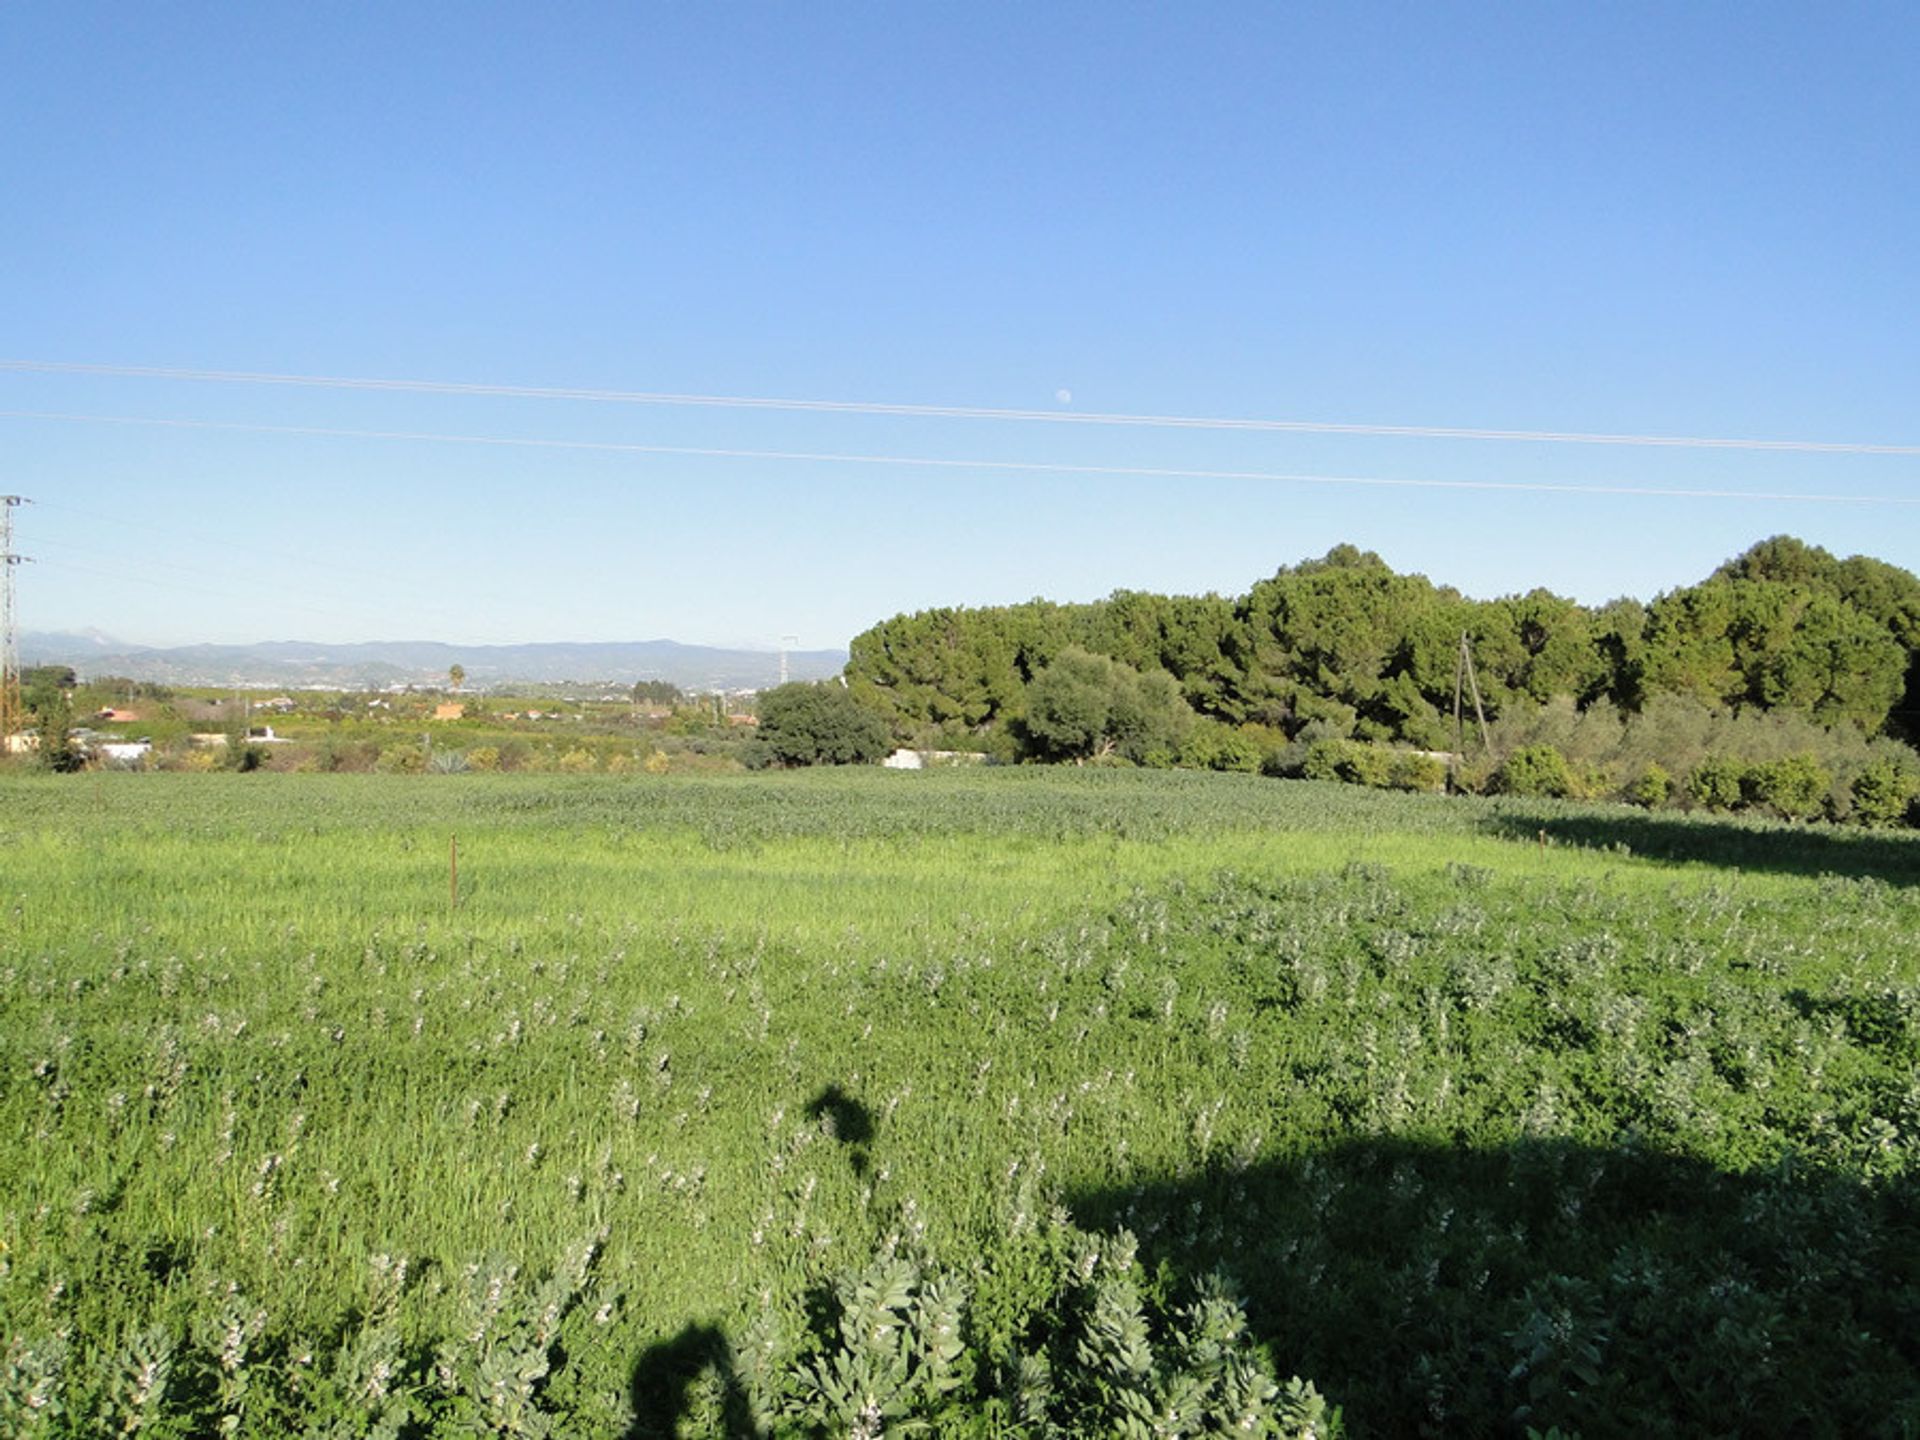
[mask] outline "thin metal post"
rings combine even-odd
[[[11,737],[24,719],[21,685],[16,606],[15,569],[28,558],[13,552],[13,510],[28,501],[22,495],[0,495],[0,751],[11,753]]]

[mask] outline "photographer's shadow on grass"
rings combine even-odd
[[[1792,1159],[1736,1174],[1629,1139],[1609,1146],[1546,1138],[1481,1149],[1407,1139],[1367,1139],[1240,1168],[1218,1164],[1190,1175],[1068,1191],[1063,1202],[1081,1229],[1135,1234],[1150,1296],[1179,1305],[1208,1273],[1224,1275],[1243,1302],[1251,1334],[1269,1349],[1277,1376],[1299,1375],[1344,1409],[1349,1436],[1543,1435],[1553,1426],[1585,1437],[1899,1435],[1920,1434],[1920,1187],[1907,1173],[1874,1180]],[[643,1355],[632,1376],[639,1435],[673,1435],[703,1366],[733,1377],[732,1337],[692,1327]],[[736,1385],[729,1385],[728,1435],[752,1435]],[[1043,1342],[1044,1315],[1034,1318],[1020,1344]]]
[[[1093,1229],[1134,1229],[1144,1261],[1178,1277],[1218,1268],[1238,1282],[1254,1332],[1270,1345],[1279,1373],[1309,1377],[1345,1411],[1353,1435],[1521,1434],[1554,1426],[1586,1436],[1914,1434],[1920,1426],[1920,1188],[1910,1174],[1875,1182],[1790,1159],[1741,1175],[1633,1142],[1599,1146],[1547,1138],[1482,1149],[1385,1138],[1353,1142],[1288,1161],[1070,1195],[1075,1221]]]
[[[1920,884],[1920,836],[1908,831],[1878,831],[1819,824],[1796,825],[1709,814],[1652,813],[1620,807],[1607,810],[1568,807],[1565,813],[1554,813],[1543,807],[1492,813],[1481,822],[1484,829],[1500,838],[1602,850],[1624,848],[1629,854],[1653,860],[1818,877],[1828,875],[1908,886]]]
[[[857,1177],[864,1179],[868,1171],[870,1147],[874,1132],[873,1116],[864,1103],[846,1093],[841,1085],[832,1082],[808,1103],[805,1112],[809,1118],[821,1123],[826,1134],[845,1149],[850,1166]]]

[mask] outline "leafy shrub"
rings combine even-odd
[[[1672,778],[1668,771],[1657,762],[1649,762],[1637,777],[1626,787],[1625,796],[1631,803],[1648,808],[1657,808],[1667,803],[1673,788]]]
[[[1039,759],[1083,761],[1114,753],[1136,764],[1160,768],[1170,764],[1195,717],[1171,675],[1156,669],[1144,673],[1109,657],[1069,647],[1035,677],[1027,689],[1027,710],[1022,725],[1031,753]]]
[[[1402,751],[1393,755],[1389,766],[1388,783],[1391,788],[1406,791],[1423,791],[1434,792],[1444,789],[1447,777],[1446,763],[1434,755],[1411,751]]]
[[[1869,764],[1855,776],[1850,787],[1853,817],[1857,823],[1872,827],[1896,826],[1905,819],[1920,791],[1920,778],[1911,767],[1892,759],[1880,759]]]
[[[1789,820],[1805,820],[1821,814],[1833,779],[1811,754],[1797,754],[1750,767],[1742,778],[1741,787],[1743,797],[1748,803],[1766,807]]]
[[[467,760],[469,768],[475,771],[486,772],[498,771],[501,767],[501,753],[497,747],[489,745],[475,747],[467,752]]]
[[[885,721],[859,704],[844,687],[832,682],[816,684],[796,682],[771,689],[760,697],[757,745],[769,763],[785,766],[873,763],[886,754],[891,746],[891,736]]]
[[[599,767],[595,755],[589,750],[579,747],[574,747],[561,754],[556,763],[556,768],[563,774],[579,774],[594,773]]]
[[[1210,718],[1204,718],[1195,722],[1180,748],[1179,763],[1186,767],[1243,773],[1255,773],[1262,767],[1263,749],[1255,737]]]
[[[1739,808],[1744,801],[1743,784],[1748,766],[1736,759],[1722,756],[1706,758],[1693,768],[1686,781],[1687,794],[1694,805],[1711,810],[1727,811]]]
[[[406,744],[387,747],[381,751],[374,767],[376,772],[382,774],[421,774],[426,768],[426,754],[418,745]]]
[[[1340,767],[1350,743],[1344,740],[1327,738],[1315,740],[1308,744],[1300,762],[1300,774],[1304,779],[1329,781],[1341,779]]]
[[[1389,784],[1394,755],[1389,749],[1360,741],[1328,738],[1314,741],[1307,748],[1301,763],[1301,775],[1308,779],[1334,780],[1376,788],[1384,788]]]
[[[1499,793],[1518,796],[1566,798],[1576,793],[1576,782],[1564,755],[1552,745],[1533,745],[1517,750],[1507,757],[1493,777],[1493,788]]]

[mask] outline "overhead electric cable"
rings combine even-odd
[[[1765,439],[1198,416],[783,398],[273,373],[0,358],[0,371],[460,396],[566,400],[671,407],[700,407],[854,415],[1347,436],[1679,448],[1848,455],[1920,456],[1920,444]]]
[[[1920,506],[1920,497],[1748,491],[1695,488],[1434,479],[1104,465],[658,445],[624,442],[494,436],[433,432],[370,430],[178,418],[0,410],[0,418],[406,442],[445,443],[493,447],[549,449],[684,457],[924,468],[1093,477],[1258,482],[1329,486],[1344,486],[1865,505]]]

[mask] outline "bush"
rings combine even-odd
[[[1738,760],[1723,756],[1706,758],[1693,768],[1686,781],[1687,793],[1694,806],[1719,811],[1738,809],[1744,802],[1743,783],[1748,767]]]
[[[1433,755],[1410,751],[1402,751],[1392,756],[1388,774],[1388,785],[1395,790],[1436,792],[1444,789],[1447,781],[1447,768],[1445,762]]]
[[[1081,762],[1115,754],[1133,763],[1160,768],[1171,763],[1195,718],[1171,675],[1156,669],[1144,673],[1110,657],[1069,647],[1029,682],[1021,727],[1030,755],[1041,760]]]
[[[788,766],[824,764],[872,763],[889,753],[892,737],[886,722],[860,705],[843,686],[831,681],[815,684],[796,682],[771,689],[760,697],[760,720],[756,748],[767,763]]]
[[[467,752],[467,762],[470,769],[475,771],[488,772],[496,771],[501,768],[501,756],[498,748],[490,745],[475,747]]]
[[[1299,764],[1299,774],[1306,779],[1333,780],[1375,788],[1386,788],[1391,784],[1396,752],[1386,747],[1360,741],[1339,739],[1318,739],[1307,746]]]
[[[1741,782],[1742,795],[1750,803],[1767,807],[1783,817],[1793,820],[1806,820],[1822,814],[1833,777],[1811,754],[1799,754],[1749,767]]]
[[[1656,762],[1650,762],[1626,788],[1625,795],[1630,802],[1648,808],[1657,808],[1666,804],[1672,792],[1673,782],[1669,772]]]
[[[555,764],[558,771],[565,774],[583,774],[596,772],[599,768],[596,758],[592,752],[580,747],[574,747],[561,754]]]
[[[1179,762],[1186,767],[1243,773],[1256,773],[1261,767],[1263,756],[1262,747],[1255,737],[1208,717],[1195,722],[1180,750]]]
[[[374,766],[375,773],[383,774],[420,774],[426,769],[426,754],[419,745],[406,744],[393,746],[382,750]]]
[[[1493,777],[1494,789],[1499,793],[1517,796],[1567,798],[1577,791],[1575,779],[1563,754],[1553,745],[1532,745],[1514,751],[1503,763]]]
[[[1853,818],[1861,824],[1872,828],[1902,824],[1920,791],[1920,778],[1911,767],[1892,759],[1880,759],[1869,764],[1855,776],[1850,787]]]
[[[1340,768],[1350,742],[1342,739],[1317,739],[1308,744],[1300,761],[1299,772],[1304,779],[1330,781],[1343,779]]]

